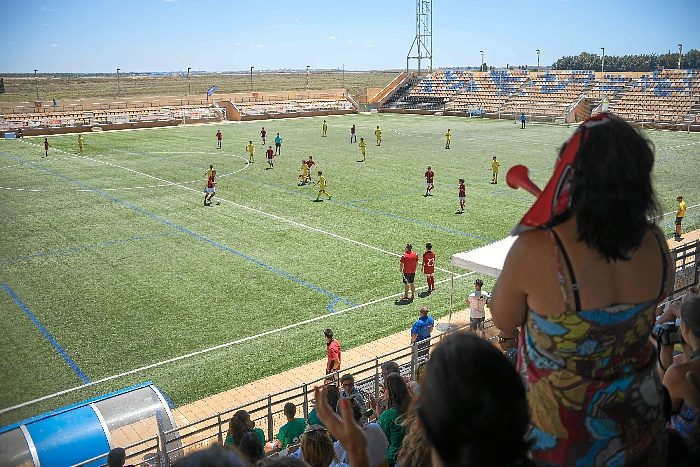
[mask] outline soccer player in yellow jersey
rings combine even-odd
[[[317,196],[316,201],[319,201],[320,199],[321,194],[325,194],[328,198],[329,201],[331,199],[331,195],[326,192],[327,183],[325,178],[322,173],[322,171],[318,171],[318,177],[319,177],[318,181],[319,191]]]
[[[299,184],[297,185],[301,186],[309,182],[310,181],[309,172],[309,168],[306,162],[306,160],[302,159],[299,176]]]
[[[678,206],[675,223],[675,240],[680,242],[682,234],[682,222],[684,218],[686,213],[687,205],[683,199],[683,197],[679,195],[677,198]]]
[[[450,129],[448,129],[445,135],[446,140],[446,144],[445,149],[450,149],[451,136],[451,132]]]
[[[84,140],[81,134],[80,136],[79,134],[78,141],[79,152],[82,153],[84,149]]]
[[[250,142],[249,140],[249,144],[246,148],[247,151],[249,155],[249,163],[254,163],[254,159],[255,147],[251,140]]]
[[[381,146],[381,130],[379,126],[377,126],[375,131],[376,143],[377,146]]]
[[[360,138],[360,143],[359,141],[358,146],[360,150],[362,156],[362,160],[357,162],[364,162],[366,158],[366,144],[363,138]]]
[[[497,184],[497,180],[498,172],[500,167],[500,163],[497,159],[496,156],[493,156],[492,163],[492,184]]]
[[[322,137],[327,137],[327,132],[328,126],[326,120],[323,121],[322,130]]]

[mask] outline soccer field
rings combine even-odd
[[[321,138],[322,117],[85,134],[85,151],[79,155],[76,135],[50,137],[49,157],[43,160],[43,138],[0,141],[0,204],[3,220],[0,238],[0,333],[1,409],[89,383],[86,387],[0,414],[0,425],[130,384],[151,379],[177,406],[325,356],[323,329],[331,326],[346,349],[408,328],[424,304],[438,317],[450,312],[450,255],[504,238],[534,200],[527,192],[509,189],[503,180],[508,167],[519,163],[529,166],[533,180],[543,187],[550,174],[559,147],[574,129],[565,126],[529,125],[525,131],[511,121],[383,114],[328,117],[328,138]],[[672,233],[677,194],[684,194],[690,207],[684,229],[699,228],[700,134],[654,131],[646,133],[656,146],[655,186],[666,216],[660,221],[667,235]],[[430,241],[437,255],[437,291],[403,307],[394,303],[402,289],[397,258],[409,241],[420,254]],[[331,201],[315,202],[317,186],[296,186],[300,161],[311,155],[326,178]],[[283,139],[282,154],[268,171],[258,132],[265,125],[269,146],[278,131]],[[216,167],[221,205],[203,206],[203,188],[209,163]],[[474,280],[464,271],[455,271],[453,309],[461,308]],[[367,142],[367,161],[361,164],[358,145],[349,143],[349,128],[354,123]],[[458,215],[457,179],[467,180],[466,213]],[[424,172],[429,164],[436,173],[434,196],[426,198]],[[492,186],[490,162],[494,154],[502,163],[499,183]],[[246,164],[245,147],[251,139],[256,146],[255,164]],[[449,127],[453,135],[450,150],[444,149],[444,134]],[[382,127],[382,147],[375,146],[374,128]],[[222,129],[223,149],[216,150],[215,132]],[[417,286],[425,286],[423,274],[417,274]]]

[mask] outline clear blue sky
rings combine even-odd
[[[187,69],[214,71],[247,70],[252,64],[257,70],[287,68],[339,68],[344,64],[347,70],[404,68],[406,55],[415,33],[415,0],[300,0],[296,1],[266,0],[0,0],[0,72],[32,72],[36,67],[42,72],[113,72],[118,67],[125,71],[174,71]],[[485,62],[495,66],[536,64],[535,49],[541,49],[541,65],[547,65],[563,55],[575,55],[581,52],[599,53],[602,46],[608,54],[660,53],[677,50],[677,44],[682,43],[685,51],[700,47],[700,0],[433,0],[433,66],[471,66],[480,64],[479,50],[485,50]]]

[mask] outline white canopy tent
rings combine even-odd
[[[451,258],[451,264],[456,267],[466,269],[494,277],[498,277],[503,267],[507,255],[516,238],[515,236],[510,236],[496,242],[468,251],[454,254]]]

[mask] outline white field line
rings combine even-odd
[[[673,214],[675,215],[677,211],[669,211],[671,212],[664,213],[660,215],[656,216],[650,219],[653,220],[658,219]],[[687,207],[687,209],[695,208],[700,206],[700,202],[699,204],[692,205]]]
[[[400,257],[401,255],[349,238],[311,226],[280,216],[237,203],[236,202],[216,197],[222,201],[242,209],[254,212],[260,215],[272,218],[276,220],[285,222],[300,228],[325,235],[372,250],[396,257]],[[185,186],[182,184],[167,180],[116,164],[96,159],[93,159],[86,156],[75,156],[58,149],[54,149],[54,151],[60,152],[76,158],[87,160],[121,169],[143,176],[197,193],[201,195],[201,190]],[[436,269],[444,272],[451,273],[451,271],[443,268],[436,267]],[[30,145],[35,143],[26,143]]]
[[[327,313],[305,320],[301,321],[285,326],[235,340],[151,364],[128,371],[96,380],[35,399],[12,406],[0,409],[0,414],[5,413],[46,400],[99,384],[107,382],[137,373],[166,365],[182,360],[187,359],[211,352],[251,341],[299,327],[335,316],[360,309],[383,301],[402,296],[404,294],[394,294],[340,310],[334,313]],[[457,275],[436,282],[436,284],[442,284],[455,279],[459,279],[474,274],[474,271]],[[419,290],[425,288],[423,285]]]

